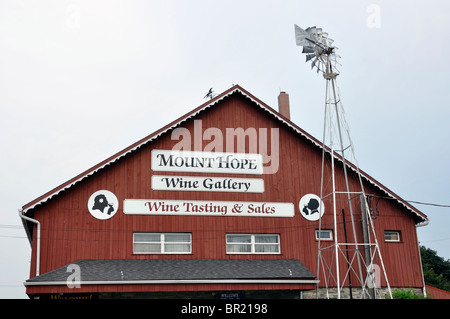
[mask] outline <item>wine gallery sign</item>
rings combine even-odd
[[[152,188],[155,190],[165,190],[188,191],[203,191],[226,192],[237,192],[260,193],[264,193],[264,183],[262,179],[225,178],[219,177],[203,177],[177,176],[153,175],[152,178]]]

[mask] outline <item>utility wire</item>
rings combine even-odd
[[[433,203],[425,202],[410,200],[406,200],[402,199],[402,201],[410,203],[418,204],[422,205],[433,206],[437,207],[450,208],[450,205]],[[368,196],[376,198],[380,198],[394,200],[400,200],[398,199],[385,196],[372,195],[368,195]]]
[[[439,207],[450,208],[450,205],[446,205],[440,204],[430,203],[415,201],[409,200],[405,200],[406,202],[418,204],[423,205],[425,205]]]

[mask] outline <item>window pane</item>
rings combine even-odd
[[[171,254],[182,253],[191,253],[191,233],[133,233],[133,252],[136,253],[156,254],[167,253]]]
[[[166,254],[167,252],[174,253],[189,253],[190,251],[190,244],[165,244],[164,247]]]
[[[134,242],[160,242],[160,234],[142,233],[138,233],[134,234]]]
[[[332,231],[330,230],[320,230],[322,231],[316,230],[316,239],[330,240],[332,239]]]
[[[191,238],[190,234],[165,234],[165,242],[191,242]]]
[[[161,253],[161,245],[159,244],[149,244],[139,243],[135,243],[133,246],[134,253]]]
[[[275,254],[280,254],[280,239],[279,234],[227,234],[226,237],[227,243],[226,247],[227,253],[236,254],[240,253],[249,254],[260,254],[264,253]]]
[[[230,253],[251,253],[251,245],[241,244],[227,244],[226,246],[227,248],[227,252]]]
[[[227,242],[230,243],[250,243],[251,241],[251,235],[227,235]]]
[[[399,236],[399,232],[395,231],[385,231],[385,240],[388,241],[398,241],[400,240]]]
[[[278,253],[279,251],[279,246],[277,245],[265,245],[257,244],[259,245],[255,245],[255,252],[260,253]]]
[[[255,235],[255,243],[278,243],[278,235]]]

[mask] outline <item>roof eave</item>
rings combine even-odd
[[[151,284],[155,285],[168,284],[315,284],[319,283],[319,280],[313,279],[190,279],[188,280],[178,279],[176,280],[135,280],[103,281],[83,281],[72,283],[73,284],[79,284],[80,286],[87,285],[131,285],[138,284],[136,285]],[[24,286],[63,286],[67,285],[67,281],[52,281],[30,282],[23,282]]]

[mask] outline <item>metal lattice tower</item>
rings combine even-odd
[[[336,81],[336,77],[339,75],[336,48],[332,45],[334,41],[321,28],[311,27],[305,30],[295,25],[296,44],[303,47],[302,53],[306,53],[306,62],[311,61],[311,68],[321,72],[326,81],[325,108],[322,153],[322,163],[320,204],[332,209],[333,218],[319,217],[318,255],[317,266],[318,291],[320,285],[326,289],[327,298],[331,297],[329,291],[335,290],[339,300],[343,297],[342,293],[345,286],[349,287],[350,298],[352,298],[352,284],[361,287],[361,298],[375,298],[380,297],[380,283],[383,276],[391,299],[392,294],[377,240],[373,221],[376,217],[371,213],[358,164],[356,159],[353,145]],[[332,230],[332,241],[321,239],[322,230]],[[347,213],[350,217],[350,221],[344,219]],[[356,177],[357,182],[348,176]],[[346,227],[347,223],[351,223],[351,227]]]

